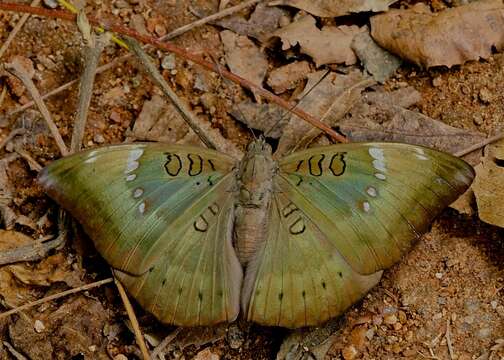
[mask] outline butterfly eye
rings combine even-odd
[[[251,196],[251,194],[247,189],[243,188],[241,189],[240,190],[240,198],[243,200],[250,200]]]

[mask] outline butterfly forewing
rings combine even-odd
[[[232,248],[231,230],[233,219],[233,203],[232,192],[235,161],[226,155],[214,151],[187,147],[156,144],[132,144],[106,147],[81,153],[56,161],[43,170],[39,178],[48,193],[76,217],[93,240],[97,249],[112,267],[118,271],[119,276],[141,304],[165,322],[184,325],[204,325],[233,319],[238,315],[241,268]]]
[[[336,243],[340,252],[353,268],[364,274],[370,274],[394,264],[410,246],[412,240],[424,231],[435,216],[468,188],[474,176],[472,168],[465,162],[447,154],[421,147],[403,144],[385,143],[366,143],[330,146],[312,149],[294,154],[280,161],[280,175],[291,185],[281,191],[287,192],[301,210],[325,232],[332,234],[331,241]]]

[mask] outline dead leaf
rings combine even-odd
[[[382,48],[373,40],[368,31],[366,31],[356,35],[353,39],[351,47],[368,73],[370,73],[376,81],[383,83],[394,74],[401,64],[401,59]]]
[[[267,103],[258,104],[249,100],[245,100],[242,102],[234,105],[230,113],[234,118],[251,128],[264,132],[264,136],[271,138],[278,138],[282,135],[282,130],[289,120],[290,116],[287,110],[284,109],[275,104]]]
[[[477,143],[485,138],[485,134],[452,127],[420,113],[413,111],[385,102],[371,102],[362,101],[352,109],[346,117],[339,122],[340,130],[352,141],[395,141],[426,146],[450,153],[454,153]]]
[[[67,259],[61,252],[45,258],[38,263],[32,266],[30,264],[24,263],[16,264],[7,266],[2,269],[10,272],[17,280],[26,285],[47,286],[57,282],[63,282],[70,287],[77,287],[83,285],[81,278],[81,272],[72,268]]]
[[[369,79],[359,71],[353,71],[347,75],[339,74],[332,72],[320,71],[308,75],[308,81],[302,94],[298,95],[301,99],[296,106],[327,123],[336,117],[344,115],[360,97],[360,92],[364,87],[369,86]],[[291,115],[289,122],[283,131],[275,156],[279,156],[284,155],[296,147],[301,140],[306,136],[313,139],[313,133],[317,137],[318,131],[314,130],[312,125],[301,119],[295,115]]]
[[[288,12],[278,7],[272,7],[262,3],[259,3],[247,21],[242,15],[236,15],[224,18],[216,22],[215,24],[232,31],[238,34],[255,38],[261,42],[265,42],[270,36],[270,34],[280,27],[281,21],[289,21]]]
[[[268,67],[268,63],[265,54],[249,39],[246,36],[238,35],[229,30],[225,30],[220,33],[222,42],[224,47],[226,63],[231,71],[232,72],[248,80],[257,85],[261,86],[266,74]]]
[[[475,213],[473,206],[472,206],[475,202],[475,197],[473,189],[471,187],[454,202],[450,205],[450,207],[458,211],[459,213],[471,216]]]
[[[317,16],[324,17],[336,17],[353,13],[370,11],[375,12],[388,11],[388,6],[397,1],[398,0],[278,0],[270,3],[270,5],[282,5],[294,7],[300,9]]]
[[[189,130],[189,127],[179,113],[172,104],[167,103],[164,98],[158,95],[153,95],[151,100],[145,101],[141,111],[134,125],[132,134],[136,139],[141,140],[155,141],[169,143],[174,143],[184,137]]]
[[[311,71],[309,63],[306,61],[296,61],[291,63],[272,70],[267,80],[267,84],[271,87],[276,94],[281,94],[287,90],[295,88]]]
[[[481,164],[475,167],[476,177],[472,187],[475,194],[479,217],[484,222],[504,228],[504,139],[496,143],[488,145],[485,150],[485,154]]]
[[[296,21],[274,32],[271,37],[279,37],[282,42],[282,49],[286,50],[299,44],[301,52],[312,57],[318,67],[325,64],[333,64],[344,63],[347,65],[355,64],[357,60],[355,55],[350,46],[355,35],[363,31],[357,25],[347,26],[345,25],[337,27],[333,26],[324,26],[321,31],[317,26],[315,18],[309,15],[304,15]]]
[[[375,41],[381,46],[404,59],[420,66],[428,67],[444,65],[450,67],[456,64],[461,64],[469,60],[476,60],[480,58],[489,58],[492,54],[492,48],[502,49],[504,45],[504,5],[501,0],[480,0],[468,4],[434,13],[430,11],[429,6],[422,3],[418,3],[410,9],[392,10],[386,13],[371,17],[371,34]]]

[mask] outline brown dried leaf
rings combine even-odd
[[[310,64],[306,61],[297,61],[292,63],[291,63],[272,70],[267,79],[267,83],[273,90],[277,94],[281,94],[287,90],[295,88],[302,80],[304,80],[311,71]]]
[[[345,15],[352,13],[372,11],[373,12],[388,11],[388,6],[397,1],[398,0],[276,0],[269,4],[272,5],[282,5],[294,7],[300,9],[317,16],[324,17],[335,17]]]
[[[480,142],[485,138],[484,134],[455,128],[416,112],[395,105],[391,102],[373,102],[369,101],[363,101],[355,106],[345,118],[339,122],[340,130],[352,141],[395,141],[426,146],[450,153],[454,153]]]
[[[382,48],[374,42],[368,31],[357,34],[352,41],[351,47],[368,73],[370,73],[376,81],[383,83],[394,74],[401,64],[401,59]]]
[[[174,143],[184,137],[189,130],[188,126],[182,117],[172,104],[167,103],[160,95],[153,95],[151,100],[145,101],[141,111],[134,125],[132,134],[136,139],[141,140],[155,141],[169,143]]]
[[[282,135],[282,130],[289,120],[288,111],[275,104],[267,103],[258,104],[250,100],[246,100],[242,102],[234,105],[230,113],[234,118],[251,128],[264,132],[264,135],[271,138],[278,138]]]
[[[371,35],[379,45],[406,60],[425,67],[444,65],[449,67],[456,64],[461,64],[469,60],[476,60],[480,58],[489,58],[492,53],[492,48],[502,49],[504,45],[504,5],[501,0],[480,0],[461,6],[444,10],[437,13],[432,13],[427,5],[420,3],[407,10],[392,10],[386,13],[371,17]]]
[[[494,144],[488,145],[485,150],[485,155],[481,164],[475,167],[476,173],[476,177],[472,187],[475,195],[478,209],[478,213],[481,220],[487,223],[501,227],[504,227],[504,139]]]
[[[248,20],[241,15],[236,15],[224,18],[216,22],[217,25],[233,31],[238,34],[252,37],[264,43],[269,38],[271,33],[280,27],[280,23],[283,18],[288,19],[288,15],[287,11],[277,7],[266,6],[265,4],[259,2],[254,11],[250,16]]]
[[[222,42],[224,47],[226,62],[230,70],[234,73],[248,80],[257,85],[261,86],[264,78],[265,78],[268,67],[268,63],[265,54],[249,39],[246,36],[238,35],[229,30],[225,30],[220,33]]]
[[[318,67],[325,64],[333,64],[344,63],[347,65],[355,64],[357,60],[351,46],[354,36],[364,30],[355,25],[334,27],[335,26],[324,26],[321,30],[317,28],[315,18],[309,15],[304,15],[296,21],[274,32],[271,37],[279,37],[282,42],[282,49],[286,50],[298,44],[300,45],[300,51],[312,57]]]
[[[302,94],[298,97],[302,98],[296,106],[327,123],[331,123],[338,117],[343,116],[360,96],[360,91],[370,84],[368,78],[359,71],[354,71],[346,75],[334,73],[328,73],[324,70],[310,74],[308,77],[308,81]],[[283,131],[275,156],[280,156],[286,154],[294,149],[306,135],[310,139],[318,134],[317,130],[313,129],[313,126],[295,115],[291,115],[289,122]]]

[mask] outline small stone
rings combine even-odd
[[[113,360],[128,360],[127,356],[123,354],[119,354],[115,356],[114,356]]]
[[[37,319],[34,323],[34,328],[37,333],[40,333],[44,331],[45,330],[45,326],[44,326],[43,322]]]
[[[365,335],[368,340],[372,340],[372,338],[373,338],[375,334],[375,329],[373,328],[371,328],[366,331]]]
[[[97,349],[97,345],[90,345],[88,348],[89,351],[91,352],[95,352]]]
[[[407,316],[405,312],[401,310],[398,313],[399,322],[402,324],[405,324],[407,321]]]
[[[471,324],[474,323],[474,319],[475,320],[473,315],[468,315],[470,316],[467,316],[463,318],[463,322],[467,324]]]
[[[194,360],[219,360],[220,358],[220,356],[214,353],[208,348],[197,353],[197,354],[194,358]]]
[[[383,319],[384,323],[388,325],[392,325],[396,324],[398,320],[396,315],[394,314],[386,314]]]
[[[117,123],[120,123],[122,119],[121,120],[121,115],[116,111],[112,111],[109,117],[111,120]]]
[[[358,352],[356,348],[352,345],[347,345],[349,346],[344,347],[342,351],[342,355],[345,360],[352,360],[356,358],[358,354]]]
[[[105,142],[105,139],[102,134],[98,133],[93,136],[93,141],[98,144],[101,144]]]
[[[473,123],[478,126],[480,126],[484,123],[484,119],[482,115],[478,113],[474,113],[476,114],[473,114]]]
[[[53,9],[56,9],[58,6],[58,2],[55,0],[44,0],[43,3],[46,7]]]
[[[160,37],[166,35],[167,31],[165,26],[162,24],[156,24],[154,28],[155,33]]]
[[[175,69],[176,65],[176,60],[174,54],[171,54],[164,56],[161,62],[161,67],[166,70],[171,70]]]
[[[490,304],[493,310],[494,308],[494,311],[497,307],[498,303],[496,300],[492,300]]]
[[[479,95],[479,99],[484,103],[487,104],[491,102],[493,98],[492,94],[491,93],[488,88],[484,87],[485,88],[480,89]]]
[[[443,315],[440,311],[439,313],[437,313],[431,318],[434,320],[438,320],[442,319]]]
[[[435,77],[432,81],[432,85],[435,87],[438,87],[442,85],[443,84],[443,80],[442,80],[441,76],[439,76]]]
[[[383,317],[379,315],[374,315],[372,319],[372,321],[374,325],[379,326],[383,323]]]
[[[444,274],[440,272],[437,272],[435,275],[436,278],[438,279],[442,279]]]

